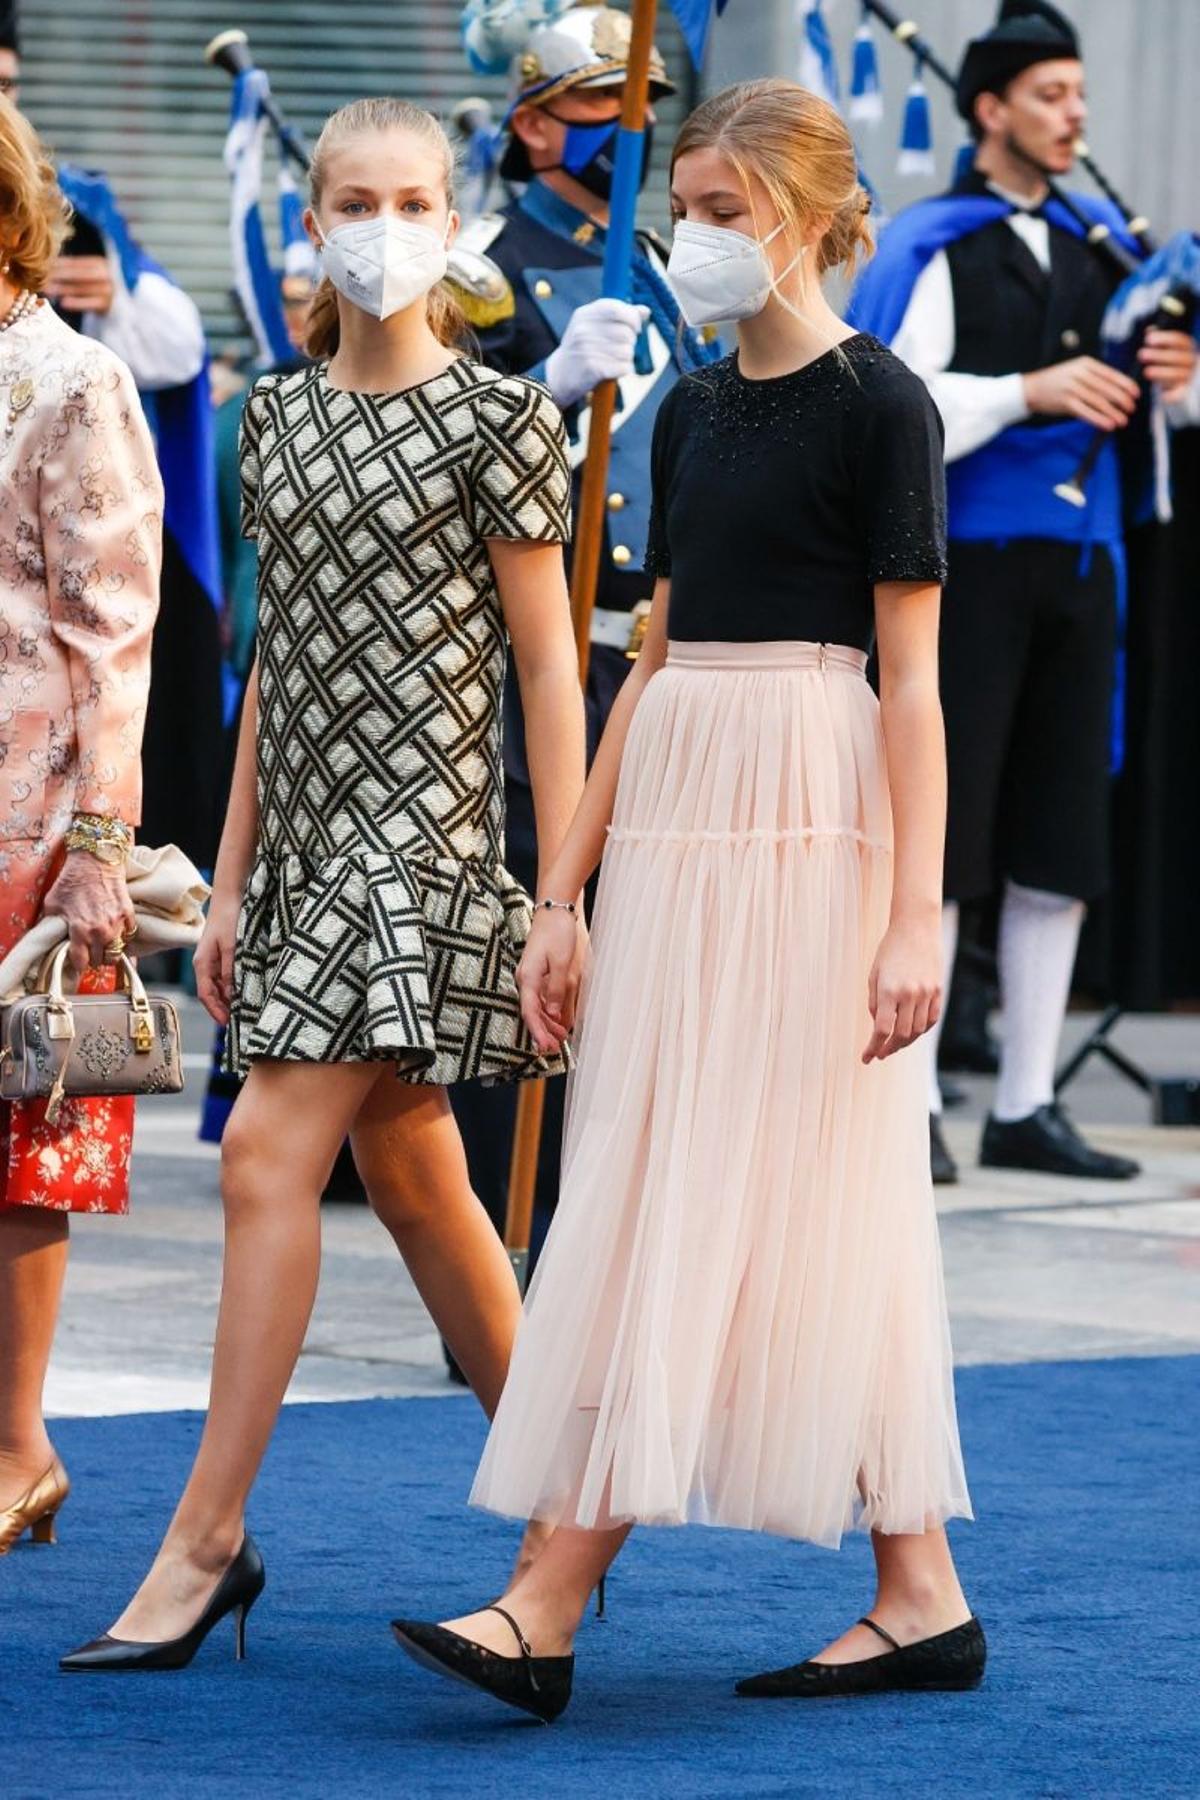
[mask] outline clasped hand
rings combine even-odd
[[[557,1055],[573,1027],[588,942],[587,930],[582,917],[556,909],[536,912],[516,977],[522,1017],[540,1055]]]

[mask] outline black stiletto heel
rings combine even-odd
[[[950,1630],[904,1647],[869,1616],[860,1621],[892,1647],[888,1653],[840,1666],[811,1660],[738,1681],[735,1692],[742,1697],[779,1698],[810,1698],[859,1695],[893,1690],[960,1691],[977,1688],[983,1679],[987,1650],[981,1621],[972,1616],[967,1622]]]
[[[507,1610],[496,1604],[483,1609],[496,1612],[509,1624],[517,1640],[521,1656],[508,1659],[442,1626],[404,1619],[392,1620],[392,1630],[399,1644],[412,1659],[433,1672],[472,1687],[549,1724],[564,1711],[571,1697],[575,1656],[535,1657],[518,1623]]]
[[[596,1611],[595,1616],[598,1621],[607,1621],[606,1602],[606,1586],[607,1574],[600,1576],[596,1590]]]
[[[226,1570],[205,1609],[190,1630],[174,1640],[157,1643],[130,1643],[106,1634],[61,1658],[59,1668],[66,1672],[128,1672],[184,1668],[219,1621],[230,1613],[235,1615],[235,1658],[240,1661],[245,1657],[246,1617],[265,1587],[265,1568],[257,1548],[248,1533],[236,1557]]]

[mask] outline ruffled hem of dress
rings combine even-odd
[[[514,977],[531,921],[530,897],[501,863],[412,857],[398,852],[363,850],[326,857],[259,852],[249,879],[239,922],[233,1004],[224,1060],[226,1071],[243,1077],[256,1059],[324,1063],[387,1061],[406,1081],[439,1086],[476,1078],[490,1084],[563,1074],[567,1060],[539,1056],[522,1022]]]

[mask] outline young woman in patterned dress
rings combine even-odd
[[[206,937],[197,954],[198,989],[214,1018],[230,1023],[230,1060],[246,1078],[221,1146],[227,1246],[209,1415],[193,1471],[154,1566],[110,1635],[63,1660],[68,1669],[182,1666],[217,1618],[254,1603],[264,1576],[244,1523],[244,1506],[304,1339],[319,1274],[319,1196],[337,1149],[348,1134],[365,1190],[487,1411],[497,1405],[520,1308],[508,1257],[471,1189],[445,1085],[465,1078],[520,1079],[561,1071],[559,1053],[541,1054],[521,1021],[514,976],[530,920],[529,900],[504,869],[499,703],[508,636],[521,678],[541,845],[554,855],[583,787],[583,720],[563,568],[570,485],[562,420],[545,391],[521,377],[500,377],[459,353],[459,321],[439,283],[454,228],[449,141],[432,116],[400,101],[364,101],[333,115],[315,148],[310,222],[327,270],[314,304],[311,368],[260,382],[247,402],[243,427],[244,527],[259,543],[259,637]]]

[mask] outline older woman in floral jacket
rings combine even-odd
[[[140,753],[159,580],[162,496],[154,449],[129,371],[109,350],[71,331],[38,296],[66,227],[66,210],[49,161],[29,124],[0,98],[0,956],[46,911],[62,915],[70,930],[71,958],[84,983],[106,987],[114,977],[105,962],[133,925],[123,866],[140,805]],[[125,1212],[132,1131],[132,1100],[69,1100],[52,1128],[41,1103],[0,1104],[0,1555],[27,1529],[48,1543],[68,1482],[46,1434],[41,1399],[66,1264],[70,1212]]]

